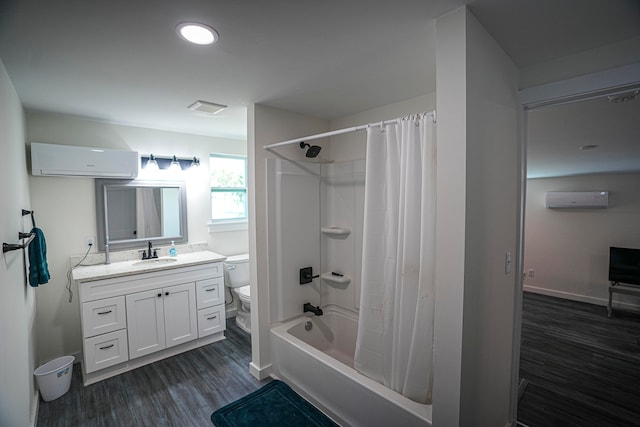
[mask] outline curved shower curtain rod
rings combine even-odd
[[[267,145],[262,148],[269,149],[277,147],[301,142],[311,140],[318,139],[366,129],[372,126],[376,126],[396,124],[398,119],[390,120],[372,123],[327,132],[294,139],[272,144]],[[426,116],[431,116],[433,122],[436,123],[436,111],[434,110],[430,112],[422,113]],[[410,117],[409,115],[404,117]]]

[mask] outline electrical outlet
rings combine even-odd
[[[85,237],[85,246],[95,246],[95,238],[92,236],[87,236],[89,237]]]

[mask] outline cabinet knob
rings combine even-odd
[[[163,295],[160,293],[158,293],[157,296],[159,298]]]
[[[169,291],[166,291],[165,294],[167,296],[170,294]]]

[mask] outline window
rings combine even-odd
[[[218,224],[222,223],[241,222],[246,222],[247,218],[247,157],[243,156],[212,154],[210,157],[210,174],[212,223]]]

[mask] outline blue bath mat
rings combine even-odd
[[[216,427],[279,427],[283,426],[292,427],[335,427],[339,426],[297,394],[283,382],[275,380],[246,396],[217,410],[211,415],[211,419]]]

